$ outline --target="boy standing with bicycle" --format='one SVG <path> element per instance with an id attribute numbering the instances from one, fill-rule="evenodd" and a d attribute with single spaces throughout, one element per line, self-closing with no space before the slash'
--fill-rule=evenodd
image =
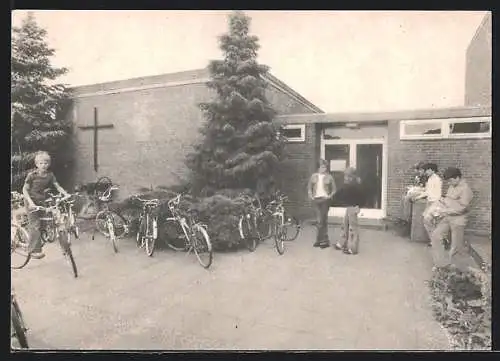
<path id="1" fill-rule="evenodd" d="M 30 236 L 30 244 L 31 258 L 40 259 L 45 256 L 42 251 L 40 240 L 40 219 L 42 210 L 40 208 L 48 198 L 46 191 L 52 187 L 65 196 L 69 196 L 65 189 L 60 186 L 52 172 L 48 170 L 51 163 L 51 157 L 46 151 L 38 151 L 35 156 L 35 163 L 36 169 L 30 172 L 26 177 L 23 189 L 23 194 L 27 202 L 28 214 L 28 232 Z"/>

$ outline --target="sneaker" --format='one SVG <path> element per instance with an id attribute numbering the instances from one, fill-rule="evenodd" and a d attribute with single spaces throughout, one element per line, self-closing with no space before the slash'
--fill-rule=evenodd
<path id="1" fill-rule="evenodd" d="M 351 249 L 345 249 L 342 251 L 346 254 L 353 255 L 357 253 L 353 252 Z"/>
<path id="2" fill-rule="evenodd" d="M 319 247 L 323 249 L 326 248 L 330 247 L 330 243 L 328 242 L 324 242 L 320 243 Z"/>
<path id="3" fill-rule="evenodd" d="M 40 251 L 41 252 L 33 252 L 31 253 L 31 257 L 35 259 L 41 259 L 45 257 L 45 254 L 44 253 Z"/>
<path id="4" fill-rule="evenodd" d="M 320 247 L 321 243 L 322 242 L 316 241 L 313 245 L 313 247 Z"/>
<path id="5" fill-rule="evenodd" d="M 344 250 L 344 247 L 342 246 L 337 242 L 334 246 L 335 249 L 338 250 Z"/>

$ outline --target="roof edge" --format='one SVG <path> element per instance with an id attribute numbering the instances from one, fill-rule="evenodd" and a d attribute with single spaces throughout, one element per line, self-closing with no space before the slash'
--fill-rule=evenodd
<path id="1" fill-rule="evenodd" d="M 171 73 L 167 73 L 122 79 L 104 82 L 73 86 L 68 86 L 69 91 L 75 93 L 72 98 L 84 97 L 94 95 L 102 95 L 125 91 L 141 90 L 171 85 L 186 85 L 200 82 L 206 82 L 207 76 L 202 73 L 208 71 L 208 67 L 195 69 Z M 324 111 L 311 102 L 273 75 L 268 72 L 263 77 L 266 81 L 277 89 L 288 95 L 301 104 L 308 108 L 314 113 L 324 113 Z M 137 85 L 129 87 L 114 87 L 107 90 L 102 90 L 106 85 L 115 84 L 122 82 L 130 81 L 151 80 L 155 78 L 160 78 L 167 75 L 179 75 L 183 73 L 190 75 L 189 80 L 181 81 L 169 81 L 156 83 L 146 84 L 142 86 Z M 77 93 L 93 87 L 97 88 L 81 94 Z"/>
<path id="2" fill-rule="evenodd" d="M 487 117 L 492 115 L 492 110 L 491 106 L 483 106 L 479 107 L 469 106 L 459 106 L 457 107 L 437 108 L 425 109 L 405 110 L 378 112 L 362 112 L 358 113 L 354 112 L 311 114 L 302 114 L 278 115 L 276 118 L 285 120 L 289 122 L 300 121 L 309 118 L 307 122 L 316 122 L 320 123 L 329 122 L 369 122 L 384 121 L 407 120 L 434 119 L 459 118 L 462 117 Z"/>
<path id="3" fill-rule="evenodd" d="M 264 79 L 268 81 L 268 82 L 276 87 L 280 90 L 283 90 L 290 95 L 296 100 L 303 105 L 309 108 L 315 113 L 325 113 L 323 110 L 311 102 L 294 90 L 284 82 L 280 80 L 269 72 L 264 75 Z"/>
<path id="4" fill-rule="evenodd" d="M 466 52 L 468 52 L 470 47 L 471 47 L 474 42 L 479 35 L 480 32 L 483 28 L 487 22 L 492 20 L 492 13 L 491 11 L 487 11 L 487 14 L 485 15 L 476 29 L 473 36 L 469 42 L 467 46 Z"/>

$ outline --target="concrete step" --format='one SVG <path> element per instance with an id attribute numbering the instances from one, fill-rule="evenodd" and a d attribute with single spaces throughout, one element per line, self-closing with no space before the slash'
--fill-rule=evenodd
<path id="1" fill-rule="evenodd" d="M 465 237 L 469 244 L 480 257 L 482 262 L 484 262 L 490 266 L 492 262 L 492 245 L 490 237 L 478 236 L 473 235 L 469 234 L 466 234 Z"/>
<path id="2" fill-rule="evenodd" d="M 385 230 L 386 228 L 386 223 L 381 219 L 362 218 L 358 218 L 358 223 L 360 227 L 365 228 L 376 229 L 380 229 Z M 328 217 L 328 224 L 334 225 L 338 225 L 342 224 L 344 218 L 340 217 Z M 315 219 L 310 219 L 305 222 L 305 223 L 313 225 L 317 224 Z"/>

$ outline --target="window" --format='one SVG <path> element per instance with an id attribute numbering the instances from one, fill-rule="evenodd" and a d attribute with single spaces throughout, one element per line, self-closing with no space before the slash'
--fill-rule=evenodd
<path id="1" fill-rule="evenodd" d="M 421 139 L 440 139 L 463 138 L 482 138 L 491 136 L 491 117 L 474 117 L 472 118 L 458 118 L 423 120 L 406 120 L 400 122 L 400 139 L 404 140 Z"/>
<path id="2" fill-rule="evenodd" d="M 282 129 L 283 134 L 289 143 L 290 142 L 304 142 L 305 140 L 305 124 L 290 124 L 288 125 L 284 125 Z"/>
<path id="3" fill-rule="evenodd" d="M 485 136 L 491 136 L 491 124 L 489 118 L 480 118 L 478 119 L 462 119 L 449 122 L 449 134 L 450 138 L 457 137 Z"/>

